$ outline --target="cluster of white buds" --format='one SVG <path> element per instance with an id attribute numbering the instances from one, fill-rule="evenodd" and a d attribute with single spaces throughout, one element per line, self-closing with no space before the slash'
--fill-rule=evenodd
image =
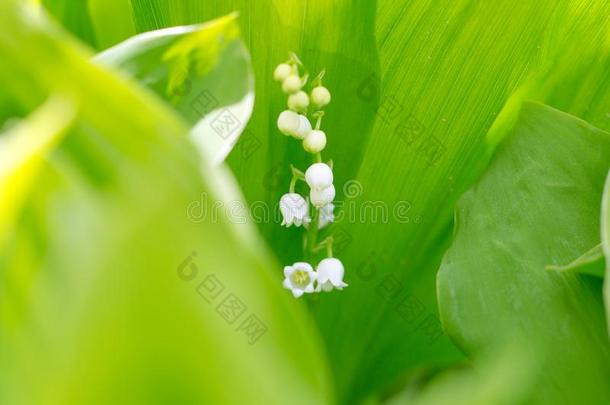
<path id="1" fill-rule="evenodd" d="M 302 226 L 307 229 L 304 255 L 313 258 L 321 249 L 326 248 L 326 257 L 319 262 L 315 270 L 308 262 L 298 262 L 284 268 L 284 287 L 291 290 L 295 298 L 307 293 L 326 291 L 348 287 L 343 281 L 344 271 L 343 263 L 332 255 L 333 237 L 329 236 L 317 243 L 317 233 L 334 220 L 334 208 L 335 188 L 333 184 L 332 162 L 323 164 L 321 153 L 325 148 L 327 143 L 326 133 L 320 128 L 324 113 L 323 108 L 331 102 L 331 92 L 321 84 L 325 71 L 320 72 L 312 82 L 309 95 L 304 89 L 308 82 L 309 75 L 304 71 L 304 66 L 295 54 L 291 54 L 290 59 L 278 65 L 274 72 L 274 79 L 281 83 L 282 92 L 288 94 L 287 109 L 279 114 L 277 125 L 281 133 L 301 141 L 305 151 L 313 155 L 313 162 L 304 173 L 292 166 L 292 178 L 288 192 L 281 197 L 279 207 L 283 217 L 282 226 Z M 309 198 L 304 197 L 295 191 L 298 180 L 306 183 L 309 189 Z M 314 128 L 308 116 L 316 120 Z"/>

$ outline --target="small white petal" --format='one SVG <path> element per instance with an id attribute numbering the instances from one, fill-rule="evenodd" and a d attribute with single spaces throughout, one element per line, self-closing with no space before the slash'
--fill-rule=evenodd
<path id="1" fill-rule="evenodd" d="M 285 266 L 284 269 L 284 275 L 285 277 L 289 277 L 294 271 L 295 270 L 294 267 L 290 266 Z"/>
<path id="2" fill-rule="evenodd" d="M 297 298 L 301 297 L 304 293 L 304 291 L 299 289 L 294 289 L 293 288 L 292 293 L 295 298 Z"/>
<path id="3" fill-rule="evenodd" d="M 303 262 L 295 262 L 292 267 L 296 270 L 303 270 L 309 273 L 314 274 L 314 272 L 313 268 L 309 263 Z"/>

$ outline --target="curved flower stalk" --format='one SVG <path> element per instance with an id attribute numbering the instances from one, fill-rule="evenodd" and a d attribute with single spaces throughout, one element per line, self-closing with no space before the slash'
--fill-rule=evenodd
<path id="1" fill-rule="evenodd" d="M 311 264 L 301 261 L 284 268 L 284 287 L 292 291 L 295 299 L 307 293 L 328 292 L 335 289 L 340 290 L 348 286 L 343 280 L 344 270 L 343 263 L 332 255 L 333 237 L 329 236 L 318 243 L 318 231 L 334 221 L 334 200 L 336 193 L 333 181 L 333 161 L 323 162 L 322 153 L 327 143 L 326 133 L 321 129 L 324 107 L 331 102 L 331 92 L 321 84 L 325 71 L 321 71 L 312 82 L 309 94 L 304 89 L 308 82 L 308 76 L 301 61 L 295 54 L 291 54 L 289 60 L 277 66 L 273 75 L 275 80 L 281 83 L 281 90 L 288 95 L 287 102 L 288 109 L 278 115 L 277 125 L 280 132 L 302 142 L 303 149 L 312 155 L 312 163 L 304 172 L 291 165 L 292 177 L 288 192 L 281 197 L 279 204 L 283 218 L 282 225 L 288 227 L 292 225 L 298 227 L 302 225 L 306 230 L 303 255 L 311 260 L 315 259 L 320 250 L 324 250 L 327 256 L 318 263 L 315 270 Z M 296 192 L 296 187 L 299 180 L 308 187 L 308 198 Z"/>

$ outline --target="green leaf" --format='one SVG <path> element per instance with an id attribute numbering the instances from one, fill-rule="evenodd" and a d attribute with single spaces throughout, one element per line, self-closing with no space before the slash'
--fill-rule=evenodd
<path id="1" fill-rule="evenodd" d="M 329 140 L 323 158 L 333 159 L 337 198 L 342 205 L 334 231 L 342 241 L 334 251 L 345 264 L 348 290 L 323 296 L 316 311 L 338 387 L 340 402 L 351 403 L 379 389 L 418 365 L 444 365 L 462 357 L 442 331 L 437 318 L 436 274 L 443 252 L 450 242 L 454 203 L 462 192 L 481 174 L 495 148 L 513 126 L 523 99 L 535 99 L 560 108 L 605 129 L 610 129 L 606 106 L 610 104 L 608 86 L 607 19 L 610 3 L 591 0 L 525 2 L 516 7 L 514 1 L 474 2 L 469 0 L 356 2 L 344 0 L 318 2 L 219 0 L 203 2 L 192 0 L 162 1 L 134 0 L 132 12 L 137 31 L 196 23 L 239 10 L 245 41 L 253 56 L 257 99 L 247 131 L 228 159 L 252 207 L 268 207 L 264 214 L 257 211 L 259 228 L 283 264 L 301 260 L 301 231 L 281 228 L 269 215 L 290 183 L 290 163 L 303 170 L 309 163 L 298 143 L 281 135 L 276 128 L 277 115 L 285 106 L 285 98 L 272 78 L 273 68 L 294 50 L 308 67 L 312 77 L 326 67 L 325 85 L 331 90 L 333 99 L 326 111 L 323 124 Z M 400 295 L 383 295 L 383 286 L 400 286 Z M 386 207 L 387 220 L 377 211 L 376 221 L 372 212 L 381 204 Z M 565 259 L 571 260 L 594 244 Z"/>
<path id="2" fill-rule="evenodd" d="M 545 269 L 556 271 L 572 271 L 604 278 L 605 268 L 605 261 L 601 244 L 599 244 L 576 259 L 568 264 L 564 265 L 547 265 Z"/>
<path id="3" fill-rule="evenodd" d="M 241 134 L 250 117 L 254 103 L 253 82 L 249 55 L 240 39 L 235 15 L 229 15 L 202 25 L 178 27 L 144 33 L 133 37 L 99 54 L 94 60 L 104 65 L 118 68 L 141 82 L 173 106 L 192 127 L 191 136 L 194 142 L 210 161 L 217 164 L 224 160 Z"/>
<path id="4" fill-rule="evenodd" d="M 16 156 L 15 168 L 21 171 L 34 155 L 38 166 L 28 179 L 28 191 L 8 190 L 3 166 L 0 188 L 3 198 L 20 197 L 22 202 L 12 214 L 14 225 L 0 250 L 0 403 L 248 403 L 254 398 L 262 403 L 331 403 L 332 391 L 318 336 L 303 310 L 281 288 L 281 268 L 274 263 L 251 225 L 241 223 L 233 205 L 242 201 L 231 177 L 223 166 L 215 168 L 198 156 L 187 137 L 187 125 L 161 100 L 135 83 L 91 63 L 89 54 L 26 2 L 4 1 L 0 5 L 0 79 L 3 89 L 0 99 L 0 123 L 21 120 L 2 136 L 2 156 Z M 198 223 L 188 219 L 185 210 L 195 202 L 209 214 Z M 264 335 L 252 335 L 252 315 L 265 325 Z M 59 94 L 71 109 L 52 101 Z M 237 304 L 237 312 L 228 311 L 226 303 Z M 211 214 L 220 205 L 229 208 Z"/>
<path id="5" fill-rule="evenodd" d="M 599 203 L 610 157 L 610 135 L 574 117 L 542 105 L 527 103 L 523 108 L 511 137 L 500 147 L 487 172 L 460 201 L 457 210 L 457 229 L 453 244 L 445 255 L 438 277 L 439 301 L 443 322 L 448 332 L 467 354 L 495 350 L 510 342 L 526 350 L 540 369 L 533 379 L 535 384 L 530 394 L 532 403 L 605 403 L 610 401 L 610 349 L 606 334 L 600 280 L 569 272 L 550 272 L 545 270 L 546 263 L 565 263 L 599 241 Z"/>

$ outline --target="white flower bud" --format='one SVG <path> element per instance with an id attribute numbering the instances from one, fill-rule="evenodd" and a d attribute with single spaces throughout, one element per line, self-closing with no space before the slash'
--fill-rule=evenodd
<path id="1" fill-rule="evenodd" d="M 311 132 L 312 128 L 311 124 L 307 117 L 303 115 L 298 115 L 299 120 L 296 128 L 293 133 L 293 136 L 298 139 L 304 139 L 306 135 L 310 132 Z"/>
<path id="2" fill-rule="evenodd" d="M 306 151 L 312 153 L 317 153 L 321 151 L 325 148 L 326 144 L 326 136 L 324 132 L 320 130 L 311 130 L 306 136 L 303 142 L 303 146 Z"/>
<path id="3" fill-rule="evenodd" d="M 300 77 L 299 76 L 294 74 L 291 74 L 288 76 L 283 80 L 282 87 L 283 92 L 290 94 L 294 93 L 300 90 L 302 86 L 302 82 Z"/>
<path id="4" fill-rule="evenodd" d="M 302 111 L 306 110 L 309 105 L 309 96 L 305 92 L 301 90 L 289 96 L 287 104 L 290 109 L 294 111 Z"/>
<path id="5" fill-rule="evenodd" d="M 313 104 L 317 107 L 321 107 L 325 106 L 330 103 L 331 99 L 331 95 L 329 91 L 326 87 L 322 86 L 317 86 L 312 90 L 311 95 L 311 100 Z"/>
<path id="6" fill-rule="evenodd" d="M 281 112 L 278 118 L 277 124 L 278 128 L 283 134 L 293 136 L 299 127 L 300 118 L 298 113 L 288 110 Z"/>
<path id="7" fill-rule="evenodd" d="M 294 224 L 297 227 L 310 222 L 311 220 L 309 216 L 309 204 L 302 196 L 296 193 L 286 193 L 281 198 L 279 204 L 280 211 L 283 217 L 282 225 L 289 227 Z"/>
<path id="8" fill-rule="evenodd" d="M 344 267 L 341 261 L 335 258 L 326 258 L 321 261 L 316 268 L 317 272 L 317 285 L 315 291 L 318 292 L 321 290 L 328 292 L 335 288 L 340 290 L 348 286 L 343 280 L 344 274 Z"/>
<path id="9" fill-rule="evenodd" d="M 323 163 L 314 163 L 307 169 L 305 173 L 305 177 L 306 181 L 310 188 L 318 190 L 326 188 L 332 185 L 333 181 L 333 175 L 332 170 L 327 164 Z"/>
<path id="10" fill-rule="evenodd" d="M 310 189 L 310 199 L 312 204 L 317 208 L 321 208 L 330 203 L 334 200 L 335 196 L 335 189 L 332 184 L 327 187 L 322 189 Z"/>
<path id="11" fill-rule="evenodd" d="M 285 63 L 280 63 L 276 68 L 273 75 L 275 81 L 281 82 L 285 80 L 290 74 L 292 70 L 290 65 L 289 65 Z"/>

